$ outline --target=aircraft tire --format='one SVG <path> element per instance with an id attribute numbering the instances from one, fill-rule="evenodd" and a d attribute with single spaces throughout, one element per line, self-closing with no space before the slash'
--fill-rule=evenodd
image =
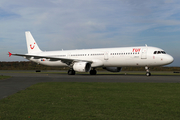
<path id="1" fill-rule="evenodd" d="M 151 76 L 151 74 L 152 73 L 148 72 L 147 71 L 146 76 Z"/>
<path id="2" fill-rule="evenodd" d="M 68 75 L 75 75 L 75 71 L 73 70 L 68 70 Z"/>
<path id="3" fill-rule="evenodd" d="M 95 70 L 90 70 L 90 75 L 96 75 L 97 73 L 97 71 Z"/>

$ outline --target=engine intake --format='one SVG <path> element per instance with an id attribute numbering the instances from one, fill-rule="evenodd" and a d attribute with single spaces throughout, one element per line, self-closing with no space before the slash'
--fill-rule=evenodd
<path id="1" fill-rule="evenodd" d="M 74 71 L 81 72 L 89 72 L 91 68 L 91 64 L 87 62 L 75 62 L 73 66 Z"/>

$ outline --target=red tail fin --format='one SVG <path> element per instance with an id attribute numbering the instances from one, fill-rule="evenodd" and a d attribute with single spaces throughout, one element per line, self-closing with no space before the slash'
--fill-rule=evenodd
<path id="1" fill-rule="evenodd" d="M 8 52 L 9 53 L 9 57 L 11 57 L 12 53 Z"/>

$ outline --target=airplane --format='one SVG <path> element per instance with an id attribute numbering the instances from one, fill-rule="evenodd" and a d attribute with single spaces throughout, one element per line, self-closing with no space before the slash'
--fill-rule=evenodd
<path id="1" fill-rule="evenodd" d="M 91 76 L 92 75 L 96 75 L 97 73 L 96 68 L 102 67 L 104 69 L 111 72 L 120 72 L 122 69 L 122 67 L 129 67 L 127 66 L 136 67 L 145 67 L 146 72 L 146 76 L 151 76 L 150 72 L 149 67 L 156 66 L 162 66 L 167 65 L 173 62 L 174 60 L 172 56 L 168 54 L 163 50 L 159 48 L 155 47 L 151 47 L 146 45 L 144 46 L 130 47 L 108 48 L 90 49 L 72 50 L 50 51 L 41 51 L 41 50 L 30 32 L 31 31 L 26 31 L 25 33 L 28 53 L 26 54 L 14 54 L 10 52 L 8 52 L 10 57 L 11 55 L 24 57 L 24 58 L 39 64 L 50 66 L 69 67 L 68 74 L 69 75 L 75 75 L 76 72 L 89 72 Z"/>

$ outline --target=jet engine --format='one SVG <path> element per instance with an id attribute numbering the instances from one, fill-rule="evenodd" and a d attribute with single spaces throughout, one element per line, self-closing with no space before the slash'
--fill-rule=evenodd
<path id="1" fill-rule="evenodd" d="M 108 70 L 106 71 L 115 72 L 120 72 L 122 68 L 123 67 L 105 67 L 104 69 Z"/>
<path id="2" fill-rule="evenodd" d="M 89 72 L 91 68 L 91 64 L 87 62 L 75 62 L 73 66 L 74 71 L 81 72 Z"/>

